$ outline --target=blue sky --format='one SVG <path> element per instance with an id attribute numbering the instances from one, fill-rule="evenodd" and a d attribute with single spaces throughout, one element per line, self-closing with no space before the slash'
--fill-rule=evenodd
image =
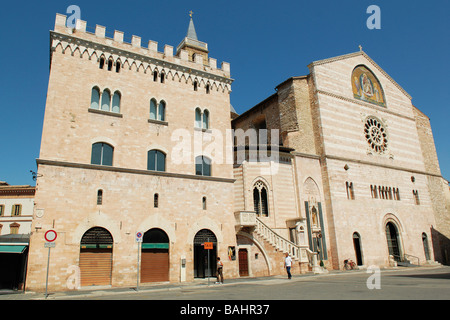
<path id="1" fill-rule="evenodd" d="M 132 34 L 140 36 L 144 45 L 150 40 L 158 41 L 161 52 L 165 43 L 176 47 L 186 33 L 189 20 L 188 11 L 193 10 L 198 39 L 208 43 L 211 57 L 216 58 L 220 66 L 221 61 L 231 62 L 232 84 L 231 102 L 239 114 L 275 92 L 274 87 L 290 77 L 308 74 L 307 65 L 313 61 L 358 51 L 358 45 L 413 97 L 412 103 L 430 117 L 442 173 L 445 178 L 450 179 L 450 150 L 449 146 L 450 94 L 449 82 L 450 63 L 450 1 L 434 0 L 423 1 L 353 0 L 333 0 L 311 1 L 298 0 L 280 1 L 251 0 L 245 1 L 173 1 L 169 0 L 125 1 L 49 1 L 3 1 L 0 13 L 1 62 L 0 90 L 1 95 L 0 180 L 13 184 L 34 184 L 29 170 L 35 170 L 39 152 L 49 73 L 49 30 L 53 29 L 56 12 L 66 14 L 67 6 L 74 4 L 81 8 L 81 20 L 86 20 L 90 29 L 97 24 L 105 26 L 110 34 L 116 30 L 124 31 L 126 41 L 130 41 Z M 369 5 L 378 5 L 381 10 L 381 30 L 369 30 L 365 24 L 370 15 L 365 12 Z"/>

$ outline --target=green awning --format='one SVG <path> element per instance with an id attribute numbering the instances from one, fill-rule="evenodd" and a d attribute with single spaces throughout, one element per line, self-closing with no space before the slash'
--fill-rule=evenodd
<path id="1" fill-rule="evenodd" d="M 19 253 L 19 254 L 23 253 L 27 246 L 21 245 L 0 245 L 0 253 Z"/>
<path id="2" fill-rule="evenodd" d="M 169 249 L 169 243 L 142 243 L 142 249 Z"/>

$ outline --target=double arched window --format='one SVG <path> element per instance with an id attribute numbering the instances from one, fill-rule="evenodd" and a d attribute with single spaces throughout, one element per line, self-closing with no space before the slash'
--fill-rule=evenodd
<path id="1" fill-rule="evenodd" d="M 92 147 L 91 160 L 91 164 L 104 165 L 108 166 L 112 166 L 113 162 L 113 154 L 114 148 L 110 145 L 106 143 L 103 142 L 93 143 Z"/>
<path id="2" fill-rule="evenodd" d="M 113 95 L 111 95 L 111 91 L 105 88 L 101 94 L 99 87 L 93 87 L 91 93 L 91 103 L 90 108 L 93 109 L 105 111 L 109 112 L 120 113 L 121 95 L 119 91 L 115 91 Z"/>
<path id="3" fill-rule="evenodd" d="M 197 156 L 195 159 L 195 163 L 196 175 L 207 176 L 211 176 L 211 161 L 208 157 L 201 155 L 203 156 Z"/>
<path id="4" fill-rule="evenodd" d="M 150 101 L 150 119 L 152 120 L 165 121 L 165 118 L 166 104 L 164 100 L 160 100 L 159 105 L 154 97 Z"/>
<path id="5" fill-rule="evenodd" d="M 257 181 L 254 186 L 253 190 L 254 210 L 258 216 L 263 216 L 268 217 L 269 214 L 268 209 L 268 194 L 266 185 L 261 181 Z"/>
<path id="6" fill-rule="evenodd" d="M 210 125 L 210 114 L 208 110 L 206 109 L 203 110 L 203 113 L 200 108 L 196 108 L 195 111 L 195 127 L 198 128 L 205 129 L 209 129 Z"/>
<path id="7" fill-rule="evenodd" d="M 166 154 L 159 150 L 149 150 L 148 153 L 147 170 L 158 171 L 164 172 L 165 170 Z"/>

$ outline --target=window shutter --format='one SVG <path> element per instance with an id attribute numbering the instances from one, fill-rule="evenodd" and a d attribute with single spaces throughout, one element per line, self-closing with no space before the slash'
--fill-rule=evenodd
<path id="1" fill-rule="evenodd" d="M 101 110 L 106 111 L 110 111 L 110 107 L 111 99 L 110 94 L 108 90 L 105 90 L 102 94 L 101 106 Z"/>
<path id="2" fill-rule="evenodd" d="M 165 158 L 166 158 L 165 154 L 160 151 L 156 151 L 156 170 L 164 172 L 165 170 Z"/>
<path id="3" fill-rule="evenodd" d="M 112 104 L 112 112 L 119 113 L 120 113 L 120 103 L 121 97 L 119 93 L 120 92 L 115 92 L 113 97 Z"/>
<path id="4" fill-rule="evenodd" d="M 202 156 L 198 156 L 197 158 L 196 156 L 195 163 L 196 175 L 203 175 L 202 166 Z"/>
<path id="5" fill-rule="evenodd" d="M 255 187 L 253 191 L 254 209 L 254 210 L 258 216 L 260 213 L 260 197 L 259 190 Z"/>
<path id="6" fill-rule="evenodd" d="M 100 97 L 99 90 L 96 88 L 92 88 L 91 97 L 91 103 L 90 108 L 95 109 L 99 109 L 99 105 Z"/>
<path id="7" fill-rule="evenodd" d="M 203 158 L 203 176 L 211 176 L 211 162 L 208 158 L 204 157 Z"/>
<path id="8" fill-rule="evenodd" d="M 201 111 L 198 107 L 195 111 L 195 127 L 197 128 L 201 128 L 202 121 L 201 118 L 202 118 L 201 113 Z"/>
<path id="9" fill-rule="evenodd" d="M 100 165 L 101 163 L 101 156 L 102 144 L 100 143 L 96 143 L 92 145 L 91 163 L 92 164 L 96 164 Z"/>
<path id="10" fill-rule="evenodd" d="M 156 120 L 157 118 L 157 109 L 156 102 L 153 98 L 150 102 L 150 119 L 152 120 Z"/>
<path id="11" fill-rule="evenodd" d="M 267 218 L 268 214 L 268 208 L 267 193 L 266 189 L 263 187 L 261 190 L 261 211 L 262 215 L 266 216 Z"/>
<path id="12" fill-rule="evenodd" d="M 156 152 L 155 150 L 152 150 L 148 151 L 148 156 L 147 169 L 150 170 L 156 170 Z"/>
<path id="13" fill-rule="evenodd" d="M 209 114 L 208 110 L 204 110 L 203 117 L 203 129 L 208 129 L 209 127 Z"/>
<path id="14" fill-rule="evenodd" d="M 102 150 L 103 148 L 102 157 L 102 163 L 100 164 L 105 165 L 112 166 L 113 160 L 113 147 L 107 144 L 102 144 Z"/>
<path id="15" fill-rule="evenodd" d="M 159 103 L 158 116 L 158 120 L 163 121 L 165 121 L 165 105 L 164 101 L 162 101 Z"/>

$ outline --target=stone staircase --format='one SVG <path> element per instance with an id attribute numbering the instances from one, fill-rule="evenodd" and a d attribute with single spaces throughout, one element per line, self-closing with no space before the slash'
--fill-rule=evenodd
<path id="1" fill-rule="evenodd" d="M 298 245 L 288 240 L 274 231 L 257 217 L 256 213 L 253 211 L 235 211 L 236 225 L 236 231 L 243 229 L 249 229 L 255 239 L 261 240 L 273 249 L 272 251 L 282 255 L 288 252 L 293 260 L 308 266 L 313 273 L 323 273 L 327 272 L 325 268 L 320 267 L 318 261 L 318 253 L 311 251 L 307 245 Z"/>
<path id="2" fill-rule="evenodd" d="M 256 224 L 255 228 L 253 232 L 259 237 L 263 239 L 272 246 L 274 250 L 283 254 L 289 253 L 292 259 L 298 262 L 307 264 L 311 267 L 311 271 L 315 273 L 324 273 L 328 271 L 318 265 L 318 253 L 310 250 L 307 245 L 302 246 L 294 243 L 286 239 L 278 234 L 265 224 L 256 216 Z"/>

